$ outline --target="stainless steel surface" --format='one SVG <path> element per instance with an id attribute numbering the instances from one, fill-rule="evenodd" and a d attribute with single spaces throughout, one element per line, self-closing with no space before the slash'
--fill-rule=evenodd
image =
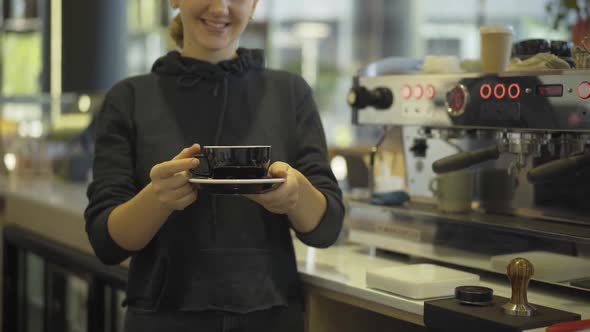
<path id="1" fill-rule="evenodd" d="M 535 308 L 531 305 L 527 303 L 528 304 L 516 304 L 508 303 L 502 306 L 505 314 L 513 316 L 525 317 L 529 317 L 533 315 L 535 311 Z"/>
<path id="2" fill-rule="evenodd" d="M 388 74 L 407 74 L 420 72 L 419 71 L 422 64 L 422 60 L 413 58 L 403 57 L 390 57 L 370 64 L 359 70 L 359 75 L 366 76 L 376 76 Z"/>
<path id="3" fill-rule="evenodd" d="M 361 203 L 352 206 L 353 219 L 350 234 L 353 240 L 387 250 L 491 272 L 489 257 L 496 255 L 541 250 L 590 260 L 590 205 L 586 203 L 590 192 L 590 78 L 590 70 L 580 71 L 554 71 L 539 73 L 507 73 L 499 75 L 461 74 L 443 74 L 435 75 L 413 74 L 363 76 L 354 78 L 352 90 L 365 89 L 367 95 L 378 96 L 388 89 L 393 97 L 390 107 L 383 107 L 388 100 L 370 100 L 364 105 L 352 105 L 353 123 L 360 125 L 395 126 L 402 127 L 407 192 L 411 195 L 411 203 L 403 207 L 376 207 Z M 433 164 L 450 156 L 454 156 L 447 171 L 465 167 L 476 176 L 492 169 L 503 170 L 516 179 L 514 188 L 503 196 L 509 204 L 486 204 L 479 195 L 480 188 L 476 188 L 471 212 L 464 214 L 446 214 L 437 210 L 427 184 L 434 175 Z M 573 279 L 558 284 L 570 287 Z M 381 209 L 379 213 L 368 210 Z"/>

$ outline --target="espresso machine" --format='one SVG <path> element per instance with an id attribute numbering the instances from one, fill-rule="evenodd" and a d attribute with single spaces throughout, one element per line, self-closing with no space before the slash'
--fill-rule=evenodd
<path id="1" fill-rule="evenodd" d="M 419 73 L 361 74 L 355 77 L 347 99 L 352 109 L 352 123 L 361 126 L 399 127 L 401 135 L 387 139 L 402 140 L 407 190 L 411 198 L 407 204 L 396 206 L 376 206 L 361 200 L 350 202 L 350 240 L 385 250 L 472 269 L 506 273 L 502 259 L 519 255 L 543 265 L 544 261 L 563 262 L 558 271 L 548 272 L 550 267 L 532 278 L 537 281 L 590 292 L 590 71 L 574 70 L 555 71 L 533 72 L 423 74 Z M 452 172 L 469 171 L 476 175 L 490 169 L 499 170 L 514 178 L 517 185 L 503 197 L 507 202 L 502 209 L 480 208 L 486 204 L 474 189 L 473 209 L 466 213 L 443 213 L 434 206 L 428 184 L 433 177 Z"/>

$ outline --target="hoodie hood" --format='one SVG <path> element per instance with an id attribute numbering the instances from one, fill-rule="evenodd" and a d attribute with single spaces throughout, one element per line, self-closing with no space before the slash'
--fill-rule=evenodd
<path id="1" fill-rule="evenodd" d="M 171 76 L 176 76 L 183 78 L 200 77 L 201 79 L 214 80 L 219 80 L 231 74 L 241 74 L 253 70 L 260 70 L 264 68 L 265 59 L 262 50 L 239 48 L 237 51 L 237 57 L 229 60 L 225 60 L 215 64 L 201 60 L 182 56 L 178 51 L 172 51 L 157 60 L 152 67 L 152 72 L 160 75 Z M 179 83 L 185 80 L 180 79 Z"/>

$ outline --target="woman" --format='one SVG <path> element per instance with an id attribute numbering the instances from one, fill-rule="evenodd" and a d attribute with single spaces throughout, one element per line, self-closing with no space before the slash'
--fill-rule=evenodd
<path id="1" fill-rule="evenodd" d="M 128 277 L 126 331 L 302 331 L 302 291 L 297 272 L 290 228 L 306 245 L 325 248 L 335 241 L 341 228 L 344 210 L 339 189 L 327 162 L 326 144 L 319 116 L 309 87 L 300 77 L 284 72 L 265 69 L 261 51 L 237 49 L 238 39 L 256 9 L 257 0 L 171 0 L 171 5 L 181 11 L 171 26 L 171 33 L 182 52 L 171 52 L 156 61 L 150 74 L 127 79 L 115 85 L 108 94 L 97 119 L 94 170 L 94 179 L 88 189 L 89 204 L 85 213 L 88 236 L 97 256 L 106 264 L 117 264 L 131 256 Z M 189 170 L 199 165 L 194 157 L 200 150 L 200 145 L 272 145 L 273 153 L 269 176 L 285 178 L 285 182 L 272 192 L 248 196 L 216 196 L 196 191 L 188 181 Z"/>

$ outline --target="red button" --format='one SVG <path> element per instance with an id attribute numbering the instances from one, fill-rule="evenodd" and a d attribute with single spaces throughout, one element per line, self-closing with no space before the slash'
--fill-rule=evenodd
<path id="1" fill-rule="evenodd" d="M 490 98 L 492 94 L 492 89 L 490 85 L 490 84 L 485 83 L 487 84 L 483 84 L 480 89 L 480 95 L 482 98 L 482 99 L 486 100 Z"/>
<path id="2" fill-rule="evenodd" d="M 417 99 L 421 99 L 424 94 L 424 90 L 422 86 L 420 85 L 418 85 L 414 87 L 414 97 Z"/>
<path id="3" fill-rule="evenodd" d="M 404 85 L 401 90 L 401 93 L 404 99 L 409 99 L 411 97 L 412 93 L 411 87 L 407 85 Z"/>
<path id="4" fill-rule="evenodd" d="M 521 92 L 520 86 L 518 84 L 514 83 L 510 85 L 508 89 L 508 94 L 511 99 L 516 99 L 520 96 Z"/>
<path id="5" fill-rule="evenodd" d="M 464 109 L 466 102 L 466 97 L 465 92 L 462 87 L 458 86 L 451 90 L 447 96 L 447 102 L 450 109 L 450 113 L 455 116 L 461 115 Z"/>
<path id="6" fill-rule="evenodd" d="M 504 84 L 497 84 L 494 88 L 494 96 L 498 99 L 502 99 L 505 97 L 506 93 L 506 88 Z"/>
<path id="7" fill-rule="evenodd" d="M 433 98 L 435 94 L 435 90 L 434 86 L 430 85 L 427 85 L 425 94 L 426 98 L 431 99 Z"/>
<path id="8" fill-rule="evenodd" d="M 579 97 L 583 99 L 587 99 L 590 98 L 590 83 L 588 82 L 582 82 L 578 87 L 578 93 Z"/>

